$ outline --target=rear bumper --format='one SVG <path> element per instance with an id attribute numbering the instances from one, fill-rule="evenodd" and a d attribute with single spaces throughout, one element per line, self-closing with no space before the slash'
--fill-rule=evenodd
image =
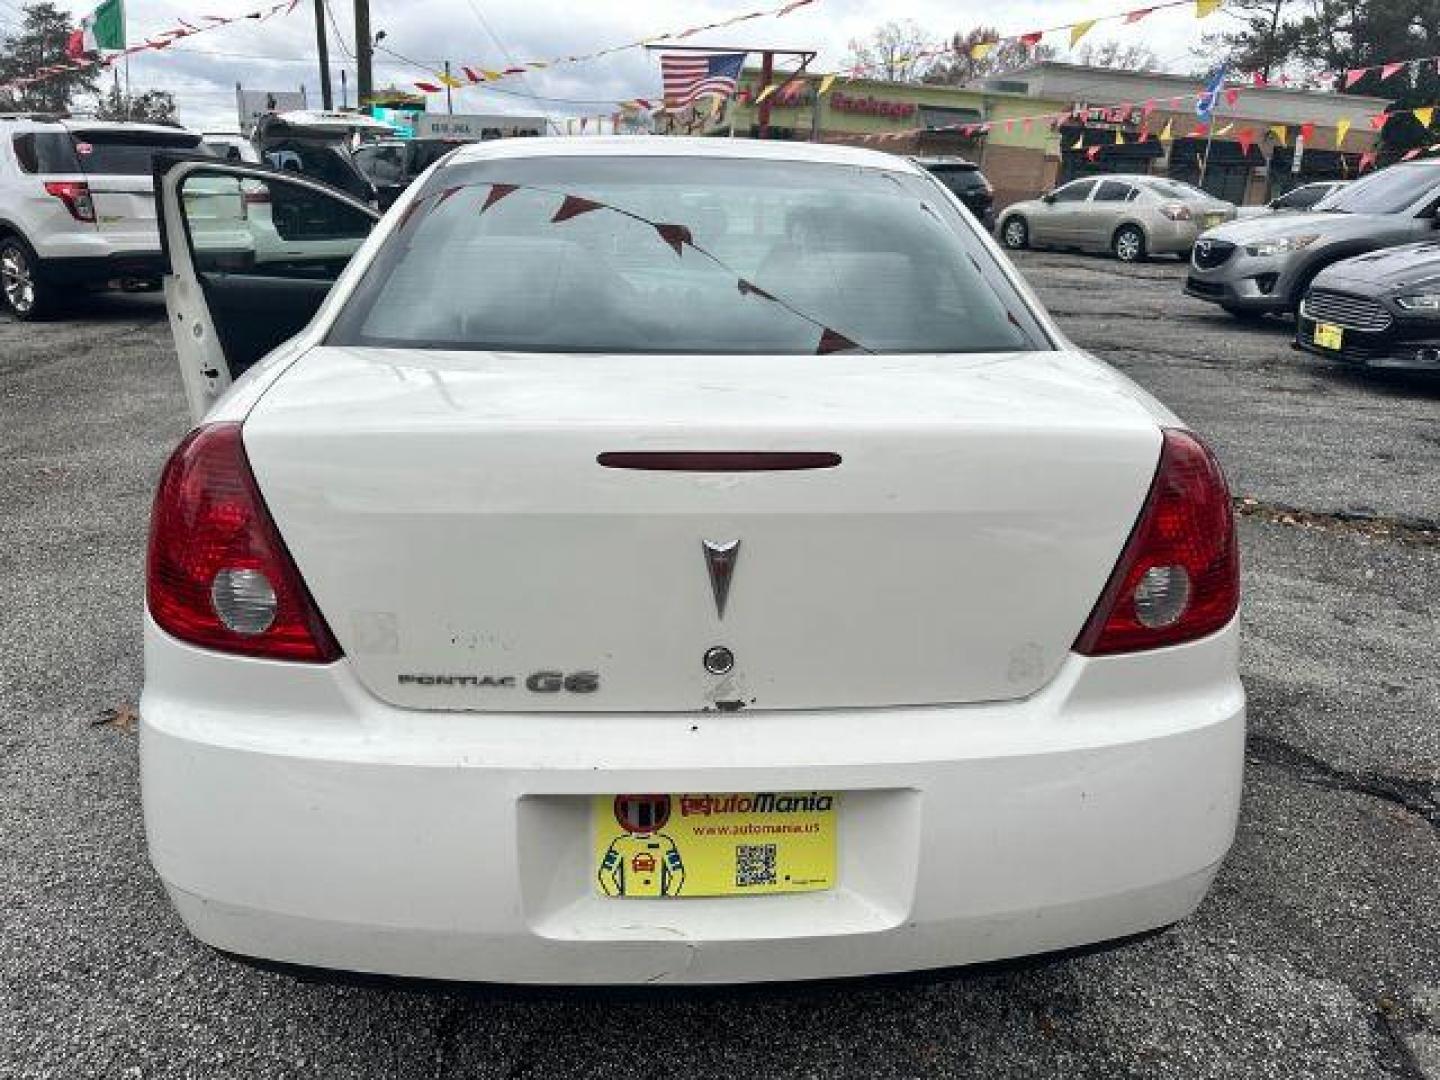
<path id="1" fill-rule="evenodd" d="M 130 278 L 160 279 L 166 272 L 163 256 L 158 252 L 128 251 L 99 256 L 59 257 L 41 258 L 40 273 L 47 282 L 60 285 L 71 284 L 101 284 L 111 281 Z"/>
<path id="2" fill-rule="evenodd" d="M 1091 660 L 1072 655 L 1053 684 L 1025 701 L 976 706 L 720 714 L 466 714 L 397 710 L 369 696 L 341 663 L 317 668 L 223 657 L 181 645 L 147 624 L 141 755 L 145 815 L 151 858 L 184 922 L 198 938 L 227 951 L 286 963 L 426 978 L 545 983 L 726 982 L 823 978 L 960 965 L 1076 947 L 1142 932 L 1181 919 L 1196 907 L 1233 838 L 1243 762 L 1244 695 L 1236 677 L 1236 626 L 1201 642 L 1137 656 Z M 595 894 L 587 814 L 590 795 L 628 791 L 755 791 L 839 790 L 839 886 L 831 892 L 721 899 L 608 899 Z"/>

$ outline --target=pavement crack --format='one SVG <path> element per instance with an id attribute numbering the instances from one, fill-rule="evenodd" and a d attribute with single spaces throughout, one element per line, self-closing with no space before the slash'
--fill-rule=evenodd
<path id="1" fill-rule="evenodd" d="M 1316 786 L 1368 796 L 1393 804 L 1440 830 L 1440 782 L 1399 777 L 1373 772 L 1357 772 L 1340 769 L 1307 752 L 1271 735 L 1251 732 L 1247 740 L 1247 756 L 1288 771 L 1302 782 Z"/>
<path id="2" fill-rule="evenodd" d="M 1381 995 L 1368 1017 L 1376 1042 L 1381 1065 L 1390 1073 L 1405 1080 L 1433 1080 L 1433 1076 L 1418 1060 L 1409 1038 L 1421 1026 L 1420 1022 L 1411 1012 L 1388 995 Z"/>
<path id="3" fill-rule="evenodd" d="M 1297 528 L 1358 534 L 1381 540 L 1390 540 L 1413 546 L 1440 547 L 1440 519 L 1408 515 L 1384 515 L 1366 510 L 1312 511 L 1284 504 L 1248 497 L 1235 497 L 1234 504 L 1236 513 L 1241 516 L 1258 518 L 1274 524 Z"/>

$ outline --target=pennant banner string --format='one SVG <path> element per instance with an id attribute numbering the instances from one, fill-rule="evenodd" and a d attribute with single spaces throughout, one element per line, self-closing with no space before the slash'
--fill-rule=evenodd
<path id="1" fill-rule="evenodd" d="M 279 0 L 279 2 L 235 16 L 204 16 L 203 26 L 180 19 L 174 27 L 146 36 L 144 42 L 103 56 L 70 58 L 41 67 L 26 75 L 13 78 L 0 85 L 0 91 L 11 92 L 67 74 L 93 67 L 107 68 L 120 59 L 146 52 L 164 49 L 178 41 L 210 32 L 238 22 L 254 20 L 263 22 L 274 16 L 290 14 L 297 6 L 300 0 Z"/>

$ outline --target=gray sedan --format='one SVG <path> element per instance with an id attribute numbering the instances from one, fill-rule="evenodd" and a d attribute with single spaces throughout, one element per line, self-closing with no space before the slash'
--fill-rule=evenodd
<path id="1" fill-rule="evenodd" d="M 1324 200 L 1320 212 L 1278 215 L 1233 222 L 1205 234 L 1196 242 L 1185 292 L 1243 318 L 1294 310 L 1319 271 L 1337 261 L 1367 252 L 1434 237 L 1440 203 L 1440 160 L 1401 163 L 1370 174 Z"/>
<path id="2" fill-rule="evenodd" d="M 1154 253 L 1187 256 L 1200 232 L 1235 218 L 1236 207 L 1184 183 L 1154 176 L 1117 174 L 1075 180 L 1036 199 L 1012 204 L 1000 215 L 998 232 L 1002 243 L 1012 249 L 1040 246 L 1069 247 L 1113 252 L 1121 261 L 1134 262 Z"/>

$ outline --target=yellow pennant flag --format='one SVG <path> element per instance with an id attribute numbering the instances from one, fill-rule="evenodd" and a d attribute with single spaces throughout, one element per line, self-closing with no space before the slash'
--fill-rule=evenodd
<path id="1" fill-rule="evenodd" d="M 1434 106 L 1428 106 L 1414 109 L 1413 114 L 1417 120 L 1423 126 L 1428 129 L 1434 114 Z"/>
<path id="2" fill-rule="evenodd" d="M 1217 137 L 1227 135 L 1233 128 L 1233 123 L 1228 123 L 1214 133 Z"/>
<path id="3" fill-rule="evenodd" d="M 1074 143 L 1069 147 L 1073 151 L 1078 151 L 1084 148 L 1084 139 L 1083 133 L 1077 137 Z"/>
<path id="4" fill-rule="evenodd" d="M 503 74 L 498 71 L 487 69 L 481 69 L 481 76 L 487 81 L 497 81 L 503 78 Z"/>
<path id="5" fill-rule="evenodd" d="M 765 87 L 755 99 L 755 103 L 758 104 L 764 101 L 774 93 L 778 87 L 778 84 L 772 84 Z"/>
<path id="6" fill-rule="evenodd" d="M 1203 18 L 1212 14 L 1223 5 L 1224 0 L 1195 0 L 1196 14 L 1197 18 Z"/>
<path id="7" fill-rule="evenodd" d="M 1167 143 L 1173 139 L 1173 121 L 1168 118 L 1165 125 L 1159 136 L 1160 142 Z"/>
<path id="8" fill-rule="evenodd" d="M 1288 130 L 1286 125 L 1280 124 L 1270 126 L 1270 132 L 1275 135 L 1277 142 L 1282 147 L 1286 147 Z"/>
<path id="9" fill-rule="evenodd" d="M 1125 145 L 1125 140 L 1121 131 L 1118 129 L 1114 132 L 1115 138 L 1115 145 Z"/>
<path id="10" fill-rule="evenodd" d="M 466 84 L 460 79 L 448 74 L 441 73 L 437 75 L 438 80 L 444 85 L 451 88 L 461 88 Z"/>
<path id="11" fill-rule="evenodd" d="M 1341 148 L 1348 132 L 1352 125 L 1351 119 L 1347 117 L 1343 117 L 1337 121 L 1336 128 L 1336 149 Z"/>
<path id="12" fill-rule="evenodd" d="M 1090 19 L 1075 23 L 1071 28 L 1070 42 L 1072 48 L 1091 30 L 1098 20 L 1096 19 Z"/>
<path id="13" fill-rule="evenodd" d="M 817 92 L 817 96 L 822 97 L 828 93 L 836 78 L 835 74 L 827 74 L 822 78 Z"/>
<path id="14" fill-rule="evenodd" d="M 993 41 L 984 41 L 973 44 L 970 48 L 970 55 L 972 59 L 979 60 L 984 59 L 997 43 Z"/>

